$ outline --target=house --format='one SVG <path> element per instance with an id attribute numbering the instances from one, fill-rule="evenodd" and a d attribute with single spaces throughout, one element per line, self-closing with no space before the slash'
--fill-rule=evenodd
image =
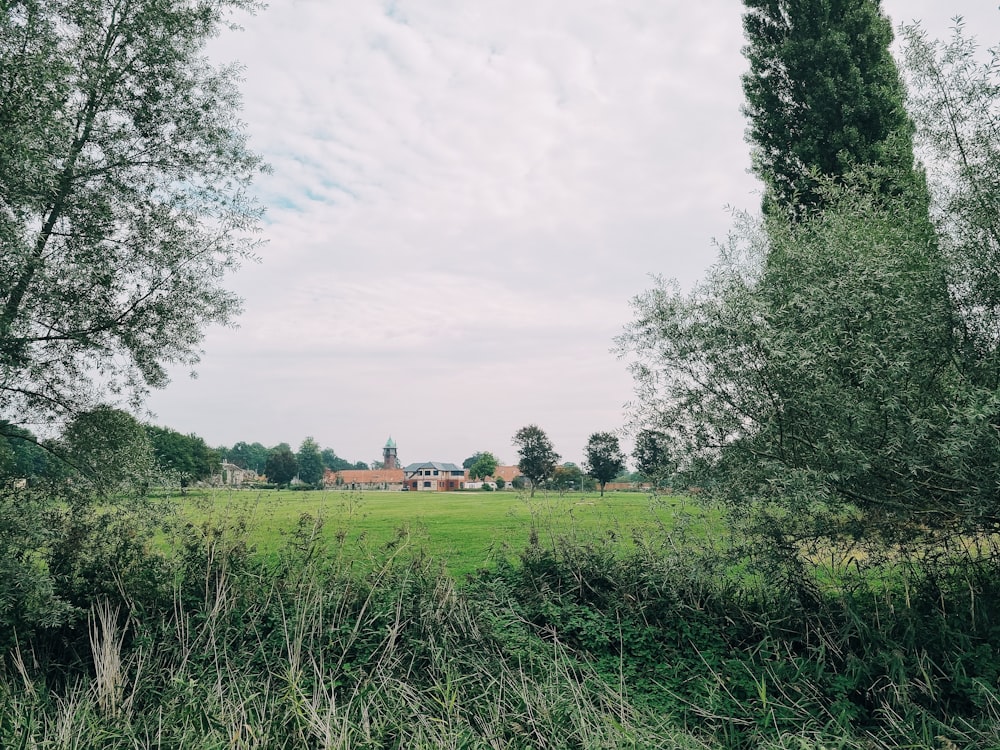
<path id="1" fill-rule="evenodd" d="M 404 468 L 404 476 L 405 488 L 411 491 L 450 491 L 464 489 L 466 473 L 463 468 L 454 464 L 431 461 L 427 462 L 410 464 Z"/>
<path id="2" fill-rule="evenodd" d="M 327 470 L 324 475 L 324 485 L 328 487 L 334 487 L 351 490 L 402 490 L 404 481 L 404 470 L 393 468 L 371 470 L 344 470 L 336 472 Z"/>

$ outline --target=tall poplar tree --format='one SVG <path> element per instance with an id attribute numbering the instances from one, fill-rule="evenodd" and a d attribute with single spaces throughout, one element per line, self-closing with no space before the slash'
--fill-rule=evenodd
<path id="1" fill-rule="evenodd" d="M 744 28 L 748 44 L 743 50 L 751 66 L 743 81 L 754 170 L 767 186 L 763 205 L 768 214 L 779 212 L 797 218 L 823 204 L 822 177 L 842 177 L 857 167 L 875 168 L 878 191 L 895 194 L 914 183 L 913 126 L 904 108 L 904 87 L 889 48 L 893 38 L 891 23 L 881 10 L 879 0 L 745 0 Z"/>

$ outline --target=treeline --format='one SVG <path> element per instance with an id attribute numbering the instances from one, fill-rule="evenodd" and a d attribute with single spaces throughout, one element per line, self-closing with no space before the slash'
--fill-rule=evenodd
<path id="1" fill-rule="evenodd" d="M 141 423 L 127 412 L 108 406 L 77 414 L 54 438 L 40 439 L 29 430 L 7 423 L 0 423 L 0 477 L 6 481 L 30 483 L 81 475 L 96 485 L 114 488 L 127 479 L 143 477 L 144 483 L 161 481 L 183 485 L 208 479 L 219 471 L 221 455 L 196 434 L 184 434 L 172 429 Z"/>
<path id="2" fill-rule="evenodd" d="M 333 448 L 321 448 L 312 437 L 307 437 L 299 446 L 298 450 L 293 452 L 289 443 L 281 443 L 269 448 L 260 443 L 248 443 L 240 441 L 231 447 L 221 446 L 215 449 L 223 460 L 232 462 L 243 469 L 249 469 L 265 476 L 272 477 L 267 471 L 267 462 L 276 452 L 285 455 L 292 454 L 295 458 L 297 464 L 305 465 L 308 474 L 316 463 L 315 456 L 319 455 L 319 464 L 331 471 L 344 471 L 350 469 L 367 469 L 371 467 L 363 461 L 349 461 L 337 455 Z"/>
<path id="3" fill-rule="evenodd" d="M 364 462 L 352 463 L 341 458 L 331 448 L 320 448 L 311 437 L 305 439 L 295 453 L 286 442 L 268 448 L 259 443 L 238 442 L 232 447 L 210 447 L 203 438 L 193 433 L 186 434 L 170 428 L 140 423 L 127 412 L 108 406 L 75 415 L 55 438 L 41 439 L 29 430 L 7 422 L 0 422 L 0 480 L 29 483 L 83 474 L 98 484 L 117 485 L 123 476 L 145 477 L 144 481 L 178 484 L 183 487 L 218 476 L 223 461 L 229 461 L 278 485 L 288 484 L 295 476 L 307 485 L 321 485 L 325 470 L 368 469 Z"/>

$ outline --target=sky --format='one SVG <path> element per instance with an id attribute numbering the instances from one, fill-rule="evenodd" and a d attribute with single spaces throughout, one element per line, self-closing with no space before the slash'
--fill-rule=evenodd
<path id="1" fill-rule="evenodd" d="M 713 239 L 726 237 L 734 209 L 757 211 L 761 188 L 749 170 L 740 78 L 744 69 L 740 0 L 273 0 L 268 9 L 235 19 L 244 28 L 212 40 L 208 55 L 218 63 L 240 62 L 246 127 L 252 145 L 273 168 L 253 188 L 266 211 L 258 263 L 248 264 L 226 282 L 245 302 L 237 327 L 208 329 L 196 378 L 180 368 L 147 402 L 155 423 L 200 435 L 213 447 L 243 441 L 298 446 L 307 435 L 351 461 L 378 460 L 388 436 L 398 442 L 400 461 L 460 461 L 478 451 L 491 451 L 508 464 L 518 460 L 511 438 L 522 425 L 538 424 L 564 459 L 581 463 L 590 433 L 623 430 L 633 393 L 627 366 L 614 352 L 614 338 L 631 319 L 630 301 L 661 275 L 691 287 L 716 257 Z M 932 36 L 946 37 L 957 13 L 985 47 L 1000 43 L 1000 15 L 995 0 L 883 0 L 894 25 L 920 18 Z M 622 446 L 630 451 L 631 437 L 621 431 Z"/>

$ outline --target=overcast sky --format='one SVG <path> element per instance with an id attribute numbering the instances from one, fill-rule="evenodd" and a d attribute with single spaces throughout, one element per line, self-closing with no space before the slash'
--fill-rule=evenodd
<path id="1" fill-rule="evenodd" d="M 307 435 L 351 461 L 376 459 L 391 434 L 403 461 L 460 461 L 477 450 L 490 450 L 509 463 L 517 460 L 510 440 L 517 429 L 532 422 L 546 430 L 564 459 L 580 462 L 589 433 L 622 428 L 633 382 L 612 351 L 614 337 L 630 319 L 629 300 L 651 284 L 650 273 L 676 277 L 688 287 L 714 259 L 712 239 L 727 234 L 731 207 L 757 210 L 760 188 L 750 174 L 739 76 L 744 69 L 740 0 L 274 0 L 269 8 L 211 44 L 212 58 L 244 65 L 244 116 L 252 144 L 274 168 L 255 187 L 267 211 L 259 264 L 246 266 L 228 282 L 246 301 L 238 329 L 210 329 L 196 380 L 181 371 L 148 402 L 156 423 L 203 436 L 211 445 L 298 443 Z M 883 7 L 896 24 L 919 18 L 934 36 L 945 36 L 957 12 L 986 47 L 1000 42 L 1000 13 L 995 0 L 884 0 Z"/>

